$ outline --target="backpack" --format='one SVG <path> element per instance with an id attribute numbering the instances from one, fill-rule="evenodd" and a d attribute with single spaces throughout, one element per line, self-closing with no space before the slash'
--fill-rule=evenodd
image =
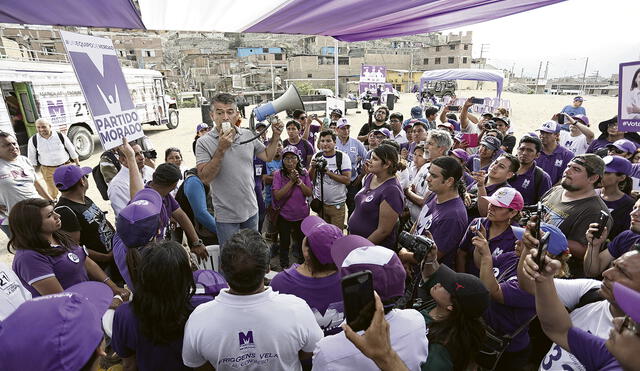
<path id="1" fill-rule="evenodd" d="M 36 166 L 40 166 L 40 164 L 38 158 L 38 142 L 36 138 L 37 134 L 32 136 L 31 140 L 33 145 L 35 149 Z M 65 145 L 64 135 L 60 132 L 56 132 L 64 148 L 66 153 L 69 155 L 69 159 L 71 160 L 71 155 Z"/>
<path id="2" fill-rule="evenodd" d="M 103 200 L 109 200 L 108 195 L 108 185 L 100 169 L 100 163 L 94 167 L 93 166 L 92 172 L 93 178 L 97 188 L 99 191 Z M 118 171 L 122 168 L 120 163 L 113 152 L 109 151 L 105 151 L 100 157 L 100 161 L 102 161 L 104 157 L 115 166 Z"/>

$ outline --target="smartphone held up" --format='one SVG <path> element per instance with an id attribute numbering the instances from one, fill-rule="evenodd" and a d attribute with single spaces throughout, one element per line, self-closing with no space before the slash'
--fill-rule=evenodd
<path id="1" fill-rule="evenodd" d="M 375 310 L 375 302 L 373 286 L 373 276 L 371 271 L 367 270 L 351 274 L 342 278 L 341 283 L 344 307 L 344 311 L 347 323 L 351 328 L 355 332 L 367 329 L 371 323 Z"/>

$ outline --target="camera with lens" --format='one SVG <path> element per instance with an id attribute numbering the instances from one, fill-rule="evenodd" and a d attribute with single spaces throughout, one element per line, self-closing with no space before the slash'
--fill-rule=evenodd
<path id="1" fill-rule="evenodd" d="M 402 231 L 398 239 L 399 244 L 414 254 L 415 261 L 421 262 L 428 253 L 433 247 L 435 243 L 432 239 L 419 235 L 413 235 L 405 231 Z"/>
<path id="2" fill-rule="evenodd" d="M 314 159 L 314 166 L 316 169 L 316 171 L 323 172 L 325 172 L 327 167 L 327 161 L 325 158 L 321 157 Z"/>
<path id="3" fill-rule="evenodd" d="M 143 153 L 144 157 L 150 159 L 154 160 L 157 159 L 157 151 L 153 149 L 145 151 L 143 151 Z"/>
<path id="4" fill-rule="evenodd" d="M 368 93 L 363 97 L 362 98 L 362 108 L 369 111 L 373 114 L 373 109 L 374 107 L 372 103 L 379 100 L 379 98 L 375 96 L 372 96 L 370 92 L 366 92 Z"/>
<path id="5" fill-rule="evenodd" d="M 543 217 L 543 215 L 547 210 L 543 204 L 539 202 L 538 204 L 524 206 L 521 212 L 521 216 L 518 223 L 521 227 L 526 227 L 530 219 L 534 216 L 538 216 L 539 219 Z"/>

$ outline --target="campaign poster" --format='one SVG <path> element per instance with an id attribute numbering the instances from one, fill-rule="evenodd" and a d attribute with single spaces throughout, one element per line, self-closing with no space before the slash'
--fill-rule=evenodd
<path id="1" fill-rule="evenodd" d="M 631 131 L 636 132 L 640 131 L 640 61 L 634 61 L 636 62 L 621 63 L 619 67 L 619 83 L 618 106 L 618 129 L 621 131 Z"/>
<path id="2" fill-rule="evenodd" d="M 110 39 L 68 32 L 60 31 L 63 42 L 91 114 L 101 142 L 105 151 L 122 144 L 122 138 L 126 137 L 129 142 L 144 136 L 141 121 L 131 97 L 113 44 Z"/>
<path id="3" fill-rule="evenodd" d="M 359 82 L 359 91 L 362 96 L 363 93 L 370 92 L 374 96 L 378 96 L 377 92 L 379 88 L 381 95 L 385 95 L 384 94 L 389 92 L 393 92 L 393 84 L 389 83 L 369 83 Z"/>
<path id="4" fill-rule="evenodd" d="M 379 83 L 384 84 L 386 81 L 386 66 L 365 65 L 361 65 L 360 82 L 363 83 Z"/>

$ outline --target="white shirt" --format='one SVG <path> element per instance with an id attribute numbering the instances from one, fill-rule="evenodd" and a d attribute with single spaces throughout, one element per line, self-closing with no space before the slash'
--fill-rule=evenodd
<path id="1" fill-rule="evenodd" d="M 185 326 L 182 354 L 184 365 L 194 368 L 202 366 L 208 360 L 217 371 L 232 370 L 302 370 L 298 355 L 299 350 L 311 353 L 323 334 L 311 310 L 304 300 L 292 295 L 276 293 L 268 286 L 264 292 L 247 296 L 229 294 L 228 289 L 223 289 L 215 300 L 198 306 L 191 314 Z"/>
<path id="2" fill-rule="evenodd" d="M 582 133 L 577 136 L 571 136 L 570 132 L 563 129 L 560 133 L 560 144 L 569 150 L 576 155 L 584 154 L 589 146 L 586 136 Z"/>
<path id="3" fill-rule="evenodd" d="M 612 320 L 612 315 L 610 311 L 610 304 L 607 300 L 604 300 L 589 304 L 574 310 L 570 314 L 571 319 L 573 326 L 582 330 L 604 339 L 608 338 L 610 329 L 613 327 Z M 560 299 L 566 307 L 572 309 L 577 305 L 582 295 L 589 291 L 590 289 L 600 287 L 601 283 L 600 281 L 589 279 L 554 279 L 557 292 Z M 586 370 L 575 356 L 554 343 L 543 359 L 540 365 L 540 370 L 553 370 L 562 371 L 571 369 L 575 371 L 582 370 Z"/>
<path id="4" fill-rule="evenodd" d="M 31 293 L 23 287 L 18 277 L 9 266 L 2 262 L 0 262 L 0 321 L 4 320 L 24 302 L 31 299 L 32 297 Z"/>
<path id="5" fill-rule="evenodd" d="M 127 167 L 122 166 L 120 170 L 109 183 L 107 193 L 116 218 L 123 208 L 127 206 L 130 200 L 129 171 Z M 154 169 L 146 165 L 145 165 L 142 170 L 143 183 L 145 184 L 152 180 Z"/>
<path id="6" fill-rule="evenodd" d="M 392 131 L 391 133 L 393 136 L 393 138 L 392 139 L 396 141 L 399 144 L 407 143 L 408 141 L 406 135 L 406 133 L 402 128 L 399 133 L 396 135 L 395 136 Z"/>
<path id="7" fill-rule="evenodd" d="M 63 134 L 64 143 L 61 142 L 58 134 L 55 130 L 51 130 L 51 134 L 49 138 L 46 139 L 38 133 L 35 134 L 35 138 L 31 137 L 28 141 L 28 157 L 32 164 L 38 164 L 48 166 L 58 166 L 63 164 L 70 160 L 74 160 L 78 158 L 78 156 L 72 143 L 67 136 Z M 37 142 L 37 149 L 33 144 L 34 138 Z M 37 152 L 37 160 L 36 157 L 36 150 Z"/>
<path id="8" fill-rule="evenodd" d="M 414 177 L 411 183 L 415 185 L 415 193 L 423 197 L 428 191 L 428 185 L 426 180 L 428 175 L 429 166 L 428 162 L 419 169 L 417 173 Z M 414 221 L 417 221 L 421 211 L 423 207 L 417 205 L 409 200 L 407 200 L 407 205 L 411 215 L 411 219 Z"/>
<path id="9" fill-rule="evenodd" d="M 389 323 L 389 329 L 391 344 L 409 370 L 420 370 L 420 365 L 426 361 L 428 354 L 428 343 L 424 318 L 418 311 L 411 309 L 400 310 L 394 309 L 384 316 Z M 313 357 L 313 370 L 351 371 L 356 370 L 378 370 L 374 362 L 365 356 L 346 338 L 345 333 L 341 332 L 324 338 L 319 342 Z"/>
<path id="10" fill-rule="evenodd" d="M 324 204 L 329 205 L 336 205 L 344 203 L 346 199 L 347 189 L 345 184 L 337 182 L 325 174 L 323 177 L 324 181 L 323 193 L 324 195 Z M 332 172 L 340 175 L 341 173 L 337 168 L 336 156 L 337 156 L 338 150 L 336 150 L 336 155 L 327 158 L 323 153 L 323 157 L 327 162 L 327 172 L 331 171 Z M 349 156 L 343 152 L 341 165 L 343 174 L 346 171 L 351 171 L 351 162 Z M 321 195 L 320 178 L 320 174 L 316 175 L 317 182 L 314 181 L 314 188 L 313 192 L 314 198 L 320 199 Z"/>
<path id="11" fill-rule="evenodd" d="M 36 174 L 34 168 L 26 157 L 22 156 L 18 156 L 14 161 L 10 162 L 0 159 L 0 205 L 5 206 L 7 210 L 6 213 L 0 211 L 0 220 L 2 225 L 8 225 L 8 216 L 11 209 L 15 204 L 22 200 L 29 198 L 41 198 L 37 192 L 35 186 Z"/>

